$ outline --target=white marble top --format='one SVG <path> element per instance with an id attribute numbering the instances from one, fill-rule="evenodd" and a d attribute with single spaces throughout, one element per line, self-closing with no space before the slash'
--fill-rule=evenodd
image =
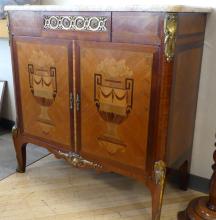
<path id="1" fill-rule="evenodd" d="M 9 5 L 4 7 L 5 11 L 18 10 L 41 11 L 148 11 L 157 12 L 161 11 L 166 12 L 205 12 L 209 13 L 213 10 L 209 7 L 195 6 L 189 5 L 183 4 L 185 5 L 166 4 L 156 3 L 152 4 L 144 2 L 142 1 L 144 0 L 116 0 L 113 2 L 112 0 L 104 2 L 105 1 L 100 1 L 92 0 L 87 2 L 84 0 L 74 0 L 70 2 L 72 3 L 71 4 L 63 5 L 25 5 L 21 6 L 15 5 Z"/>

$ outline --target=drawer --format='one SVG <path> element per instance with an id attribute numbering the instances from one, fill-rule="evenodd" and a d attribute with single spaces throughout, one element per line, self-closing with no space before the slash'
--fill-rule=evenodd
<path id="1" fill-rule="evenodd" d="M 42 36 L 54 38 L 63 38 L 68 39 L 85 40 L 106 41 L 110 41 L 111 14 L 110 12 L 63 12 L 65 13 L 59 12 L 46 12 L 42 14 L 43 23 Z"/>
<path id="2" fill-rule="evenodd" d="M 163 33 L 163 19 L 164 15 L 163 13 L 145 12 L 113 12 L 112 19 L 112 41 L 115 42 L 122 42 L 135 43 L 159 45 L 161 41 L 161 37 Z"/>
<path id="3" fill-rule="evenodd" d="M 31 36 L 39 36 L 44 37 L 64 39 L 77 40 L 110 41 L 111 17 L 111 12 L 45 12 L 19 11 L 15 11 L 10 14 L 10 18 L 11 28 L 12 34 L 16 35 Z"/>
<path id="4" fill-rule="evenodd" d="M 36 12 L 30 11 L 27 12 L 23 11 L 12 11 L 9 13 L 10 31 L 12 35 L 32 36 L 40 36 L 41 32 L 42 25 L 41 24 L 42 21 L 41 20 L 40 12 Z"/>

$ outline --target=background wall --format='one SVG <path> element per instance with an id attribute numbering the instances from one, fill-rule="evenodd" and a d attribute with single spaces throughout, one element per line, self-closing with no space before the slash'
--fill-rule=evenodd
<path id="1" fill-rule="evenodd" d="M 212 155 L 215 148 L 214 146 L 216 129 L 216 57 L 216 31 L 215 27 L 216 23 L 216 2 L 210 4 L 214 6 L 214 11 L 208 16 L 207 23 L 204 49 L 202 65 L 200 84 L 197 111 L 195 132 L 194 139 L 194 144 L 192 157 L 192 161 L 191 172 L 196 175 L 205 177 L 209 179 L 212 173 L 211 166 L 213 163 Z"/>
<path id="2" fill-rule="evenodd" d="M 0 80 L 6 80 L 7 82 L 6 93 L 4 98 L 2 114 L 1 116 L 8 119 L 15 121 L 16 117 L 15 105 L 14 96 L 13 84 L 12 71 L 11 63 L 10 50 L 9 43 L 7 39 L 0 39 Z"/>
<path id="3" fill-rule="evenodd" d="M 11 63 L 10 50 L 7 33 L 8 32 L 7 27 L 7 22 L 4 18 L 4 20 L 0 20 L 0 80 L 6 80 L 7 82 L 6 93 L 4 98 L 3 107 L 0 117 L 1 117 L 14 121 L 16 120 L 16 113 L 14 95 L 13 83 L 12 70 Z M 4 15 L 3 10 L 4 5 L 11 4 L 21 4 L 28 3 L 28 4 L 32 3 L 36 4 L 40 4 L 40 0 L 0 0 L 0 15 Z"/>
<path id="4" fill-rule="evenodd" d="M 56 0 L 41 0 L 41 4 L 46 5 L 53 4 L 57 5 L 66 4 L 71 4 L 71 0 L 60 0 L 62 1 Z"/>
<path id="5" fill-rule="evenodd" d="M 208 16 L 207 22 L 205 42 L 204 45 L 204 51 L 202 67 L 201 74 L 199 96 L 198 100 L 196 124 L 195 128 L 194 143 L 192 159 L 191 173 L 203 177 L 208 178 L 212 175 L 211 164 L 213 163 L 212 154 L 213 154 L 215 138 L 214 135 L 216 131 L 216 70 L 215 53 L 216 55 L 216 31 L 215 27 L 216 19 L 216 2 L 208 0 L 202 1 L 195 0 L 185 1 L 184 0 L 178 1 L 179 0 L 172 1 L 166 0 L 164 1 L 160 1 L 160 5 L 164 2 L 167 3 L 199 5 L 204 5 L 214 7 L 214 10 L 212 14 Z M 15 115 L 13 87 L 10 58 L 9 52 L 9 48 L 7 40 L 0 39 L 0 80 L 2 79 L 8 80 L 8 91 L 6 95 L 6 99 L 4 103 L 4 109 L 3 116 L 10 119 L 15 120 Z M 71 0 L 64 0 L 60 1 L 54 0 L 41 0 L 41 4 L 71 4 Z M 185 127 L 187 124 L 185 121 Z"/>

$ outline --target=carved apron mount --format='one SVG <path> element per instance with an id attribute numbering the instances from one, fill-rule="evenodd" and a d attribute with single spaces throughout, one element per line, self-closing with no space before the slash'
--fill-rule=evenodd
<path id="1" fill-rule="evenodd" d="M 66 153 L 59 150 L 55 154 L 61 158 L 64 158 L 66 160 L 75 167 L 80 168 L 87 168 L 102 169 L 102 166 L 94 162 L 90 161 L 87 160 L 83 158 L 79 155 L 73 152 L 68 152 Z"/>

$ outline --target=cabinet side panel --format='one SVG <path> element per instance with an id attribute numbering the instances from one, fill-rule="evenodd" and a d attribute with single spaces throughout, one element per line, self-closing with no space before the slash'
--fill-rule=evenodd
<path id="1" fill-rule="evenodd" d="M 177 52 L 176 57 L 174 68 L 174 74 L 172 92 L 172 97 L 170 113 L 169 122 L 168 138 L 167 149 L 167 160 L 169 167 L 176 168 L 182 164 L 186 160 L 190 160 L 193 140 L 194 126 L 195 125 L 196 109 L 198 90 L 200 74 L 200 68 L 202 56 L 202 47 L 198 47 L 196 48 L 186 49 Z"/>
<path id="2" fill-rule="evenodd" d="M 179 37 L 181 37 L 187 35 L 191 35 L 198 34 L 198 33 L 202 34 L 205 32 L 206 14 L 202 13 L 196 13 L 198 14 L 190 13 L 181 13 L 179 14 L 178 25 L 178 33 Z"/>

